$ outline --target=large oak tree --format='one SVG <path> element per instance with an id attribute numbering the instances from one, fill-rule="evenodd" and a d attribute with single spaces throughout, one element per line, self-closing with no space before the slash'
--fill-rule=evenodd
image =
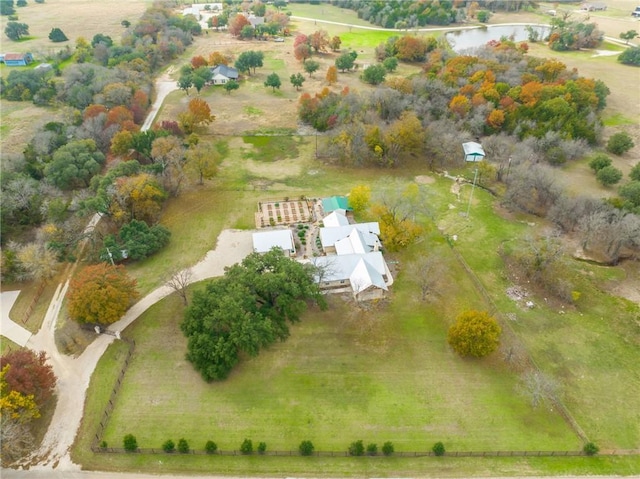
<path id="1" fill-rule="evenodd" d="M 204 290 L 196 291 L 181 327 L 188 340 L 188 358 L 207 381 L 225 379 L 238 361 L 241 354 L 256 356 L 260 350 L 276 341 L 286 339 L 289 334 L 288 323 L 297 322 L 305 309 L 308 301 L 313 301 L 323 307 L 325 303 L 313 278 L 313 268 L 309 265 L 304 265 L 284 256 L 281 250 L 275 249 L 263 255 L 254 252 L 241 262 L 227 269 L 223 277 L 209 283 Z"/>

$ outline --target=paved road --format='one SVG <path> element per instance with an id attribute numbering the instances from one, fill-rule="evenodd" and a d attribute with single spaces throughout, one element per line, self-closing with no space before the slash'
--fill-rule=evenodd
<path id="1" fill-rule="evenodd" d="M 0 302 L 0 333 L 4 336 L 20 346 L 24 347 L 32 334 L 31 332 L 17 323 L 10 319 L 9 314 L 20 293 L 19 289 L 18 291 L 7 291 L 1 293 Z"/>

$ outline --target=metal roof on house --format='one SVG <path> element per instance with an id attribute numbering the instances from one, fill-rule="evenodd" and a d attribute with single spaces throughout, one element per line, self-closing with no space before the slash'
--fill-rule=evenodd
<path id="1" fill-rule="evenodd" d="M 376 222 L 371 222 L 369 223 L 361 223 L 345 226 L 324 228 L 320 228 L 320 237 L 323 248 L 334 246 L 337 242 L 346 238 L 355 230 L 361 233 L 365 245 L 372 247 L 379 243 L 378 235 L 380 234 L 379 224 Z"/>
<path id="2" fill-rule="evenodd" d="M 253 247 L 255 252 L 262 253 L 269 252 L 273 247 L 278 247 L 282 249 L 286 252 L 295 252 L 294 242 L 292 233 L 290 229 L 284 230 L 275 230 L 253 233 Z"/>
<path id="3" fill-rule="evenodd" d="M 330 197 L 321 199 L 323 209 L 325 213 L 329 213 L 335 210 L 339 209 L 351 211 L 352 209 L 348 204 L 348 200 L 346 196 L 334 196 Z"/>
<path id="4" fill-rule="evenodd" d="M 350 224 L 346 216 L 346 211 L 342 209 L 336 209 L 328 215 L 323 218 L 322 220 L 324 227 L 333 227 L 346 226 Z"/>
<path id="5" fill-rule="evenodd" d="M 313 258 L 312 263 L 317 267 L 322 268 L 322 281 L 328 282 L 349 280 L 352 288 L 355 293 L 359 293 L 371 286 L 375 286 L 384 290 L 388 290 L 383 277 L 387 272 L 387 268 L 382 253 L 378 251 L 364 254 L 355 254 L 332 256 L 324 256 Z M 319 280 L 320 276 L 315 278 Z"/>

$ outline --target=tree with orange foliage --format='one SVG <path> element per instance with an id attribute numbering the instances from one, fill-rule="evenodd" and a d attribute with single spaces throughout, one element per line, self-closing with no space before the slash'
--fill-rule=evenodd
<path id="1" fill-rule="evenodd" d="M 250 22 L 244 14 L 238 13 L 229 21 L 228 29 L 229 33 L 235 37 L 239 37 L 242 31 L 245 26 L 251 26 Z"/>
<path id="2" fill-rule="evenodd" d="M 113 108 L 107 113 L 107 119 L 105 127 L 116 124 L 120 126 L 126 122 L 133 122 L 134 117 L 132 112 L 126 107 L 121 105 Z"/>
<path id="3" fill-rule="evenodd" d="M 190 62 L 192 67 L 194 70 L 198 68 L 203 66 L 207 66 L 208 64 L 207 60 L 202 56 L 201 55 L 197 55 L 197 56 L 192 57 Z"/>
<path id="4" fill-rule="evenodd" d="M 120 265 L 116 266 L 105 263 L 100 263 L 95 265 L 87 266 L 72 279 L 67 296 L 67 307 L 70 318 L 82 323 L 108 325 L 120 320 L 131 304 L 139 295 L 136 287 L 137 281 L 129 277 L 124 267 Z"/>
<path id="5" fill-rule="evenodd" d="M 520 100 L 525 106 L 530 107 L 534 107 L 539 100 L 540 100 L 543 89 L 543 85 L 537 81 L 532 81 L 523 85 L 520 91 Z"/>
<path id="6" fill-rule="evenodd" d="M 89 118 L 94 118 L 98 116 L 103 113 L 107 114 L 107 109 L 104 105 L 96 104 L 92 104 L 87 106 L 83 112 L 83 120 L 87 120 Z"/>
<path id="7" fill-rule="evenodd" d="M 115 180 L 114 190 L 109 211 L 114 221 L 119 224 L 127 223 L 133 219 L 141 220 L 151 224 L 156 222 L 160 214 L 163 203 L 167 197 L 167 194 L 158 182 L 155 176 L 146 173 L 142 173 L 137 175 L 124 177 L 120 177 Z"/>
<path id="8" fill-rule="evenodd" d="M 490 113 L 487 118 L 486 123 L 492 128 L 496 130 L 500 129 L 505 120 L 505 116 L 503 111 L 498 109 L 493 109 Z"/>
<path id="9" fill-rule="evenodd" d="M 317 53 L 320 51 L 326 51 L 328 47 L 330 42 L 328 33 L 324 30 L 319 30 L 310 35 L 309 39 L 309 43 L 311 47 Z"/>
<path id="10" fill-rule="evenodd" d="M 204 99 L 198 98 L 194 98 L 189 102 L 188 111 L 181 113 L 178 118 L 180 126 L 185 133 L 190 134 L 200 125 L 206 125 L 212 122 L 216 118 L 211 114 L 211 110 L 208 104 Z"/>
<path id="11" fill-rule="evenodd" d="M 146 116 L 146 111 L 150 104 L 148 95 L 144 91 L 140 90 L 136 90 L 134 94 L 130 105 L 130 109 L 133 114 L 133 121 L 137 124 L 143 123 Z"/>
<path id="12" fill-rule="evenodd" d="M 470 102 L 468 98 L 462 95 L 457 95 L 452 98 L 449 104 L 449 109 L 460 117 L 462 118 L 466 116 L 469 111 L 471 107 Z"/>
<path id="13" fill-rule="evenodd" d="M 229 56 L 225 55 L 220 52 L 215 51 L 209 55 L 208 64 L 210 66 L 226 65 L 227 66 L 230 64 L 232 60 Z"/>

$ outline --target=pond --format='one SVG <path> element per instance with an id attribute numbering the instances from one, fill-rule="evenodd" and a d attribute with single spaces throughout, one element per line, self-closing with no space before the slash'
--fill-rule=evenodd
<path id="1" fill-rule="evenodd" d="M 529 35 L 525 25 L 499 25 L 497 26 L 491 26 L 474 29 L 459 30 L 446 33 L 445 37 L 455 52 L 460 53 L 466 50 L 482 46 L 493 40 L 499 41 L 501 37 L 506 37 L 516 42 L 528 41 Z M 534 30 L 538 32 L 541 40 L 545 38 L 549 31 L 549 26 L 531 25 Z"/>

